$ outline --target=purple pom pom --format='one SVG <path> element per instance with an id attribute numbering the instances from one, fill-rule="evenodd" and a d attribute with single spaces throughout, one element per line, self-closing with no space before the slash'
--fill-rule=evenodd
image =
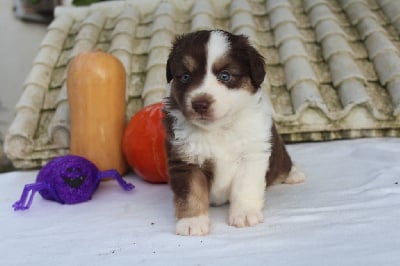
<path id="1" fill-rule="evenodd" d="M 88 160 L 82 157 L 73 155 L 68 155 L 60 157 L 54 159 L 44 166 L 37 176 L 36 183 L 40 182 L 47 183 L 50 187 L 54 189 L 58 199 L 54 197 L 53 193 L 47 190 L 40 190 L 39 192 L 44 199 L 59 201 L 60 203 L 73 204 L 83 202 L 91 199 L 92 195 L 97 188 L 100 181 L 97 176 L 98 170 L 96 166 Z"/>

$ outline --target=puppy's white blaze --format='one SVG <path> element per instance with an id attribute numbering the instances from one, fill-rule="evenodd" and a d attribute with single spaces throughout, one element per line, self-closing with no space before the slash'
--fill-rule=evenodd
<path id="1" fill-rule="evenodd" d="M 228 41 L 227 37 L 223 32 L 219 31 L 212 31 L 210 35 L 209 41 L 207 47 L 207 72 L 211 72 L 211 69 L 213 64 L 216 60 L 222 56 L 230 49 L 230 45 Z"/>
<path id="2" fill-rule="evenodd" d="M 195 90 L 190 93 L 186 101 L 186 105 L 190 108 L 192 99 L 199 95 L 206 94 L 212 96 L 215 102 L 212 107 L 214 120 L 218 120 L 227 115 L 232 107 L 236 107 L 240 102 L 240 99 L 243 99 L 244 94 L 250 94 L 243 90 L 231 91 L 225 86 L 218 81 L 212 70 L 213 64 L 220 58 L 229 51 L 230 47 L 227 37 L 222 31 L 215 31 L 210 34 L 209 41 L 207 45 L 207 64 L 205 77 L 201 85 Z M 205 126 L 201 123 L 197 123 L 194 121 L 199 127 Z"/>

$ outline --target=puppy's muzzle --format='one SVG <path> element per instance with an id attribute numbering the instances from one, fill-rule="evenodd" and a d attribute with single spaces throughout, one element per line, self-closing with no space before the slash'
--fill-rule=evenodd
<path id="1" fill-rule="evenodd" d="M 203 99 L 198 99 L 200 100 L 196 100 L 192 101 L 192 109 L 197 113 L 200 115 L 204 115 L 208 113 L 211 103 L 209 100 Z"/>
<path id="2" fill-rule="evenodd" d="M 194 112 L 202 117 L 206 117 L 211 115 L 212 113 L 212 105 L 214 102 L 214 98 L 209 94 L 205 93 L 201 93 L 201 94 L 194 96 L 191 100 L 191 107 Z"/>

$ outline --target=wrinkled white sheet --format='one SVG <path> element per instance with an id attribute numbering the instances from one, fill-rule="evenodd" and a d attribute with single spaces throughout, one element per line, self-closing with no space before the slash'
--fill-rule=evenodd
<path id="1" fill-rule="evenodd" d="M 63 205 L 42 199 L 38 193 L 30 210 L 14 212 L 11 205 L 19 198 L 24 185 L 34 181 L 37 171 L 0 174 L 0 265 L 7 265 L 307 265 L 400 265 L 400 139 L 365 139 L 319 143 L 294 144 L 287 146 L 293 158 L 307 174 L 306 183 L 296 185 L 279 185 L 269 188 L 266 195 L 265 222 L 255 227 L 239 229 L 226 225 L 227 206 L 211 208 L 212 230 L 210 235 L 205 237 L 181 237 L 174 234 L 175 224 L 171 190 L 167 185 L 154 185 L 143 182 L 132 174 L 127 176 L 126 180 L 135 184 L 137 188 L 132 192 L 124 192 L 114 181 L 102 182 L 91 201 L 75 205 Z"/>

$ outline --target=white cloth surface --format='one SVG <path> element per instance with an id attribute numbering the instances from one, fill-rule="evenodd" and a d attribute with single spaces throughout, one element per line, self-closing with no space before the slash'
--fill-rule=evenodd
<path id="1" fill-rule="evenodd" d="M 35 182 L 37 171 L 4 173 L 0 175 L 0 265 L 231 265 L 399 265 L 400 255 L 400 138 L 381 138 L 298 144 L 287 145 L 292 157 L 308 176 L 305 183 L 294 185 L 276 185 L 267 189 L 263 223 L 255 227 L 239 229 L 226 225 L 228 206 L 210 208 L 212 227 L 210 235 L 203 237 L 182 237 L 174 234 L 175 223 L 172 193 L 167 185 L 148 184 L 132 174 L 124 178 L 136 185 L 135 191 L 124 192 L 115 181 L 102 182 L 91 201 L 74 205 L 64 205 L 43 199 L 37 193 L 29 210 L 16 212 L 10 207 L 20 196 L 25 184 Z"/>

